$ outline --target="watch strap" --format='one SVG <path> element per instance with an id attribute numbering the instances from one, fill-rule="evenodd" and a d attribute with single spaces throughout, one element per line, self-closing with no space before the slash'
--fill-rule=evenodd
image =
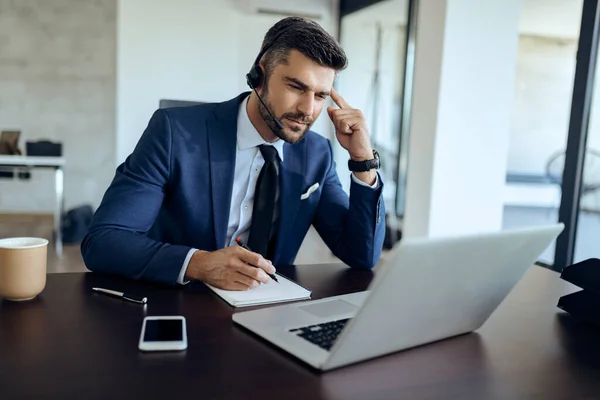
<path id="1" fill-rule="evenodd" d="M 369 160 L 359 161 L 348 160 L 348 169 L 353 172 L 365 172 L 369 171 L 373 169 L 379 169 L 380 165 L 379 156 L 377 152 L 374 149 L 373 152 L 374 158 Z"/>

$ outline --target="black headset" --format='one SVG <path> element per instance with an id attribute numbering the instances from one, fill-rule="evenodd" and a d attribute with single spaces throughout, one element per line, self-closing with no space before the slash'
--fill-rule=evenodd
<path id="1" fill-rule="evenodd" d="M 246 80 L 249 87 L 254 90 L 259 100 L 265 108 L 279 129 L 282 130 L 284 127 L 283 123 L 277 118 L 271 112 L 264 102 L 261 97 L 258 93 L 256 89 L 263 82 L 264 74 L 262 69 L 259 64 L 260 60 L 263 56 L 276 42 L 288 28 L 284 28 L 277 34 L 271 40 L 265 44 L 257 56 L 254 63 L 249 71 L 246 75 Z"/>

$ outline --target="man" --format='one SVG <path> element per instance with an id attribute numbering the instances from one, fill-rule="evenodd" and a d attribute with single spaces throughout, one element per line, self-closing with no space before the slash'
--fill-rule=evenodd
<path id="1" fill-rule="evenodd" d="M 337 73 L 347 66 L 346 56 L 336 41 L 317 24 L 306 19 L 293 17 L 280 20 L 266 33 L 261 52 L 246 79 L 253 91 L 221 103 L 156 111 L 132 154 L 117 169 L 115 177 L 96 212 L 90 230 L 80 246 L 88 269 L 171 284 L 199 280 L 227 290 L 244 290 L 268 282 L 277 265 L 292 264 L 310 225 L 314 226 L 333 253 L 352 268 L 372 268 L 379 260 L 385 232 L 382 184 L 376 172 L 378 158 L 372 148 L 362 113 L 350 107 L 332 87 Z M 308 129 L 324 108 L 329 95 L 340 109 L 329 107 L 327 111 L 336 129 L 337 140 L 349 154 L 352 180 L 349 198 L 342 189 L 335 168 L 331 143 Z M 247 243 L 250 251 L 235 244 L 238 238 Z"/>

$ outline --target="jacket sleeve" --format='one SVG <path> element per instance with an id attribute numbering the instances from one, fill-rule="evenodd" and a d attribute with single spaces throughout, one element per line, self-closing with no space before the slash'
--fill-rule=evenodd
<path id="1" fill-rule="evenodd" d="M 385 233 L 385 208 L 382 194 L 383 184 L 380 176 L 378 176 L 379 186 L 375 189 L 361 185 L 351 180 L 350 197 L 345 193 L 337 175 L 331 146 L 329 142 L 330 158 L 330 164 L 324 181 L 324 185 L 313 224 L 321 237 L 334 254 L 350 267 L 370 269 L 378 262 L 382 250 Z"/>
<path id="2" fill-rule="evenodd" d="M 94 216 L 88 233 L 81 244 L 81 251 L 87 268 L 93 271 L 117 274 L 136 279 L 143 279 L 170 284 L 175 284 L 186 256 L 190 248 L 156 241 L 146 235 L 158 216 L 170 178 L 172 134 L 168 116 L 163 109 L 155 112 L 132 154 L 117 168 L 115 176 Z"/>

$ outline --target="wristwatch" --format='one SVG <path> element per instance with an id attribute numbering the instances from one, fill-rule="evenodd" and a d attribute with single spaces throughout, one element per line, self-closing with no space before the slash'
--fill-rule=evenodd
<path id="1" fill-rule="evenodd" d="M 354 161 L 350 159 L 348 162 L 348 167 L 350 171 L 355 172 L 364 172 L 369 171 L 372 169 L 380 169 L 380 160 L 378 152 L 375 150 L 373 150 L 373 154 L 374 158 L 369 160 L 361 161 Z"/>

